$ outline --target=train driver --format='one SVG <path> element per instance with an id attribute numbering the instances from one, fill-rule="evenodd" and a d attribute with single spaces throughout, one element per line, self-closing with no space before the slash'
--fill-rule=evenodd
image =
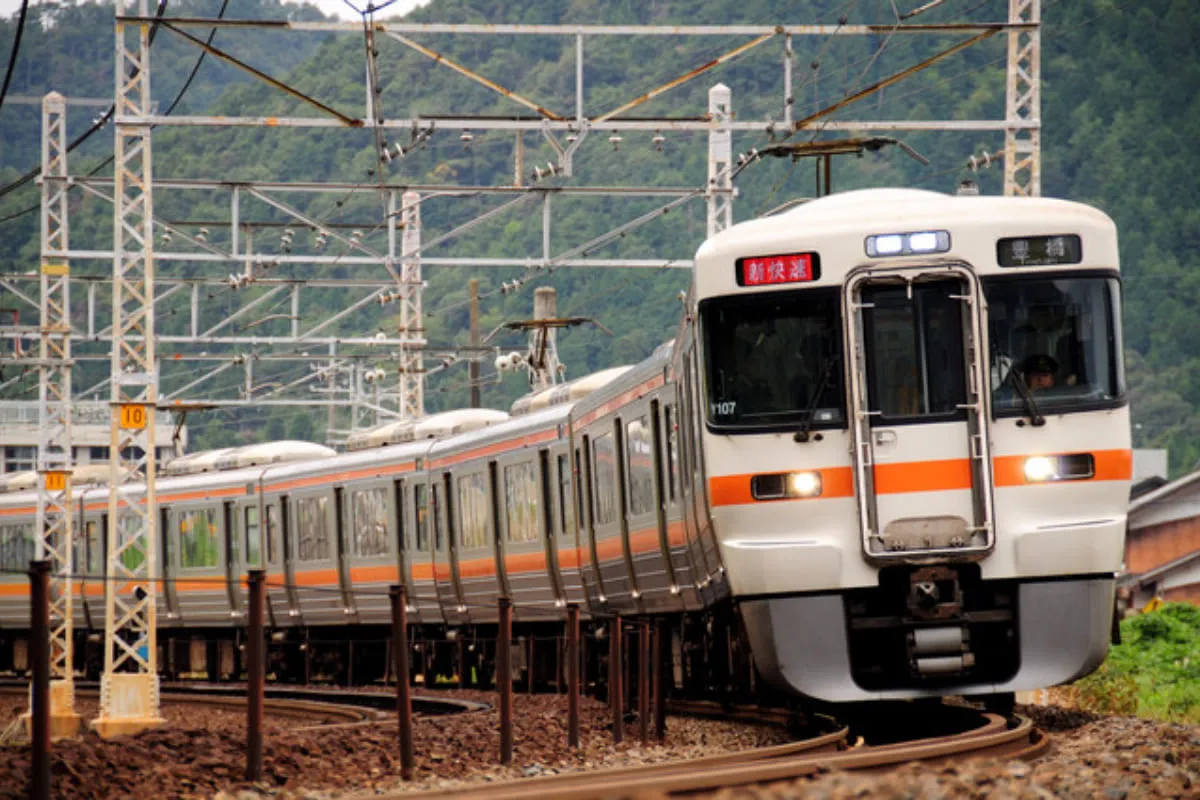
<path id="1" fill-rule="evenodd" d="M 1058 364 L 1053 357 L 1043 354 L 1035 354 L 1026 358 L 1022 363 L 1021 372 L 1030 391 L 1035 392 L 1041 390 L 1046 390 L 1054 388 L 1056 384 L 1056 374 L 1058 370 Z"/>

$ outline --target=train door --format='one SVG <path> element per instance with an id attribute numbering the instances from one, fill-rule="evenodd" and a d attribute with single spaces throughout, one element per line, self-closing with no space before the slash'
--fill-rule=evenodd
<path id="1" fill-rule="evenodd" d="M 336 543 L 336 565 L 339 586 L 341 590 L 344 614 L 351 615 L 357 612 L 350 575 L 350 567 L 351 561 L 349 520 L 345 490 L 341 487 L 334 487 L 334 505 L 332 509 Z"/>
<path id="2" fill-rule="evenodd" d="M 267 586 L 265 610 L 272 625 L 276 625 L 275 610 L 272 600 L 272 584 L 282 583 L 278 561 L 277 547 L 272 547 L 262 524 L 260 502 L 259 497 L 253 497 L 238 504 L 235 510 L 236 522 L 234 526 L 238 532 L 242 557 L 242 564 L 238 580 L 243 598 L 243 608 L 248 608 L 248 589 L 240 579 L 252 569 L 263 569 L 267 578 Z"/>
<path id="3" fill-rule="evenodd" d="M 279 524 L 279 552 L 283 565 L 284 591 L 289 617 L 301 624 L 304 622 L 303 610 L 296 581 L 296 560 L 292 543 L 295 538 L 294 517 L 291 513 L 290 495 L 282 495 L 275 501 L 266 503 L 264 510 L 269 534 L 272 528 L 272 517 L 277 516 Z"/>
<path id="4" fill-rule="evenodd" d="M 565 602 L 563 583 L 559 567 L 557 526 L 558 516 L 554 490 L 555 484 L 552 473 L 549 449 L 540 449 L 538 456 L 538 474 L 543 512 L 543 538 L 545 554 L 546 572 L 556 601 Z"/>
<path id="5" fill-rule="evenodd" d="M 700 538 L 700 504 L 696 462 L 699 457 L 696 451 L 694 429 L 695 417 L 693 413 L 694 399 L 693 389 L 694 379 L 690 366 L 690 355 L 685 353 L 678 407 L 682 475 L 681 479 L 684 531 L 694 587 L 699 591 L 707 584 L 708 577 L 711 573 Z"/>
<path id="6" fill-rule="evenodd" d="M 82 574 L 80 593 L 83 603 L 86 621 L 89 629 L 96 629 L 104 626 L 104 584 L 106 541 L 106 528 L 103 514 L 84 510 L 79 535 L 85 542 L 84 559 L 75 569 Z"/>
<path id="7" fill-rule="evenodd" d="M 427 622 L 442 621 L 443 617 L 436 588 L 433 555 L 433 524 L 430 505 L 430 493 L 427 475 L 418 475 L 406 481 L 411 497 L 411 512 L 412 546 L 408 551 L 408 561 L 412 576 L 412 591 L 410 605 L 415 610 L 414 621 Z"/>
<path id="8" fill-rule="evenodd" d="M 430 476 L 430 504 L 429 515 L 432 525 L 433 572 L 439 604 L 448 623 L 455 624 L 463 621 L 462 617 L 467 610 L 462 600 L 455 573 L 455 565 L 451 562 L 454 556 L 449 513 L 447 498 L 447 483 L 450 473 L 437 473 Z"/>
<path id="9" fill-rule="evenodd" d="M 416 593 L 412 576 L 412 551 L 414 544 L 412 531 L 413 527 L 408 517 L 408 511 L 406 491 L 408 484 L 404 479 L 395 479 L 392 484 L 393 508 L 395 514 L 396 536 L 396 562 L 399 575 L 398 582 L 405 586 L 409 597 L 413 597 Z"/>
<path id="10" fill-rule="evenodd" d="M 244 615 L 248 598 L 244 594 L 245 590 L 241 579 L 246 569 L 244 558 L 243 544 L 244 540 L 234 502 L 225 502 L 222 509 L 226 559 L 225 565 L 226 573 L 226 590 L 230 606 L 231 616 L 239 617 Z"/>
<path id="11" fill-rule="evenodd" d="M 585 570 L 591 581 L 584 579 L 585 589 L 591 602 L 606 603 L 606 596 L 604 584 L 600 571 L 595 532 L 594 499 L 592 489 L 590 436 L 585 435 L 581 437 L 582 446 L 575 449 L 575 485 L 581 529 L 581 535 L 585 540 L 587 551 L 585 559 L 587 563 Z"/>
<path id="12" fill-rule="evenodd" d="M 980 388 L 986 386 L 980 288 L 974 274 L 961 266 L 920 269 L 865 269 L 850 276 L 845 293 L 848 355 L 859 510 L 865 553 L 876 561 L 937 554 L 965 554 L 988 550 L 992 544 L 992 502 L 985 401 Z"/>
<path id="13" fill-rule="evenodd" d="M 580 538 L 580 514 L 575 483 L 572 479 L 570 446 L 559 445 L 559 449 L 552 452 L 554 464 L 556 512 L 558 516 L 558 559 L 556 563 L 566 602 L 583 602 L 583 543 Z"/>

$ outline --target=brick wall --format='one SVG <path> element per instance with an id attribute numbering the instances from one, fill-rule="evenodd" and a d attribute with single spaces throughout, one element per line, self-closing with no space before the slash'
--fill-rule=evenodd
<path id="1" fill-rule="evenodd" d="M 1200 549 L 1200 517 L 1194 517 L 1169 522 L 1135 531 L 1131 531 L 1127 537 L 1126 548 L 1126 567 L 1131 573 L 1139 574 L 1166 564 Z"/>

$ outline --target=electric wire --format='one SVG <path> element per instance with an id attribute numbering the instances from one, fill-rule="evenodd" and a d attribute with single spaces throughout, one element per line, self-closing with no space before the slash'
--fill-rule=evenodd
<path id="1" fill-rule="evenodd" d="M 90 128 L 70 143 L 67 148 L 67 153 L 71 152 L 81 145 L 108 123 L 115 111 L 115 105 L 110 105 L 106 112 L 97 119 Z M 0 198 L 29 183 L 41 174 L 41 166 L 38 165 L 19 178 L 5 186 L 0 188 Z M 149 43 L 151 47 L 168 5 L 168 0 L 159 0 L 154 20 L 149 32 Z M 136 77 L 136 69 L 129 77 Z"/>
<path id="2" fill-rule="evenodd" d="M 21 42 L 26 22 L 29 0 L 23 0 L 19 13 L 19 18 L 13 44 L 10 53 L 3 83 L 0 87 L 0 110 L 2 110 L 9 88 L 14 69 L 20 49 Z"/>

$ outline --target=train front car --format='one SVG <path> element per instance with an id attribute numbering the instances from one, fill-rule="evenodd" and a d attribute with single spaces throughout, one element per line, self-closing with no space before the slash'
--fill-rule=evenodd
<path id="1" fill-rule="evenodd" d="M 876 189 L 829 196 L 780 215 L 735 226 L 700 247 L 695 274 L 696 323 L 684 326 L 698 344 L 699 402 L 712 529 L 760 671 L 776 684 L 821 700 L 844 701 L 965 693 L 998 695 L 1070 681 L 1096 668 L 1106 654 L 1113 608 L 1114 574 L 1120 568 L 1131 465 L 1130 436 L 1121 354 L 1117 232 L 1107 215 L 1077 203 L 1045 199 L 947 196 L 926 191 Z"/>

